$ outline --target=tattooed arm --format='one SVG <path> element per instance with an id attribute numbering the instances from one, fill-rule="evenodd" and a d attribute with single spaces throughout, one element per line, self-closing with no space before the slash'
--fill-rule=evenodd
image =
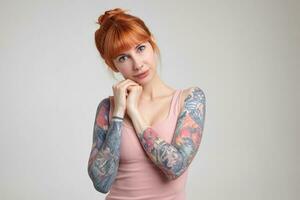
<path id="1" fill-rule="evenodd" d="M 189 89 L 188 95 L 185 99 L 183 108 L 178 118 L 176 126 L 175 131 L 171 144 L 158 137 L 158 135 L 156 131 L 150 127 L 145 127 L 138 135 L 140 141 L 143 147 L 147 154 L 156 166 L 157 165 L 164 173 L 170 179 L 175 179 L 181 175 L 188 167 L 196 154 L 200 144 L 202 136 L 204 126 L 206 106 L 206 100 L 204 92 L 198 87 L 193 87 Z"/>
<path id="2" fill-rule="evenodd" d="M 94 124 L 93 137 L 93 142 L 91 151 L 88 163 L 88 174 L 91 179 L 96 190 L 102 193 L 107 193 L 115 179 L 117 172 L 119 164 L 120 144 L 121 134 L 122 120 L 113 118 L 109 126 L 108 122 L 110 105 L 109 98 L 105 98 L 98 105 Z"/>

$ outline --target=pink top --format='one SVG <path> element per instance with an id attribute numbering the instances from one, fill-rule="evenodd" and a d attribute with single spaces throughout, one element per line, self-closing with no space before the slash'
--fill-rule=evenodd
<path id="1" fill-rule="evenodd" d="M 108 194 L 105 199 L 108 200 L 185 200 L 185 187 L 188 174 L 188 169 L 181 176 L 174 180 L 168 180 L 161 170 L 152 162 L 144 150 L 136 135 L 135 130 L 132 124 L 127 124 L 127 122 L 123 122 L 121 137 L 120 155 L 120 159 L 118 171 L 116 178 Z M 158 132 L 159 137 L 165 140 L 166 142 L 171 143 L 180 109 L 180 99 L 182 91 L 183 90 L 177 89 L 172 97 L 171 108 L 170 106 L 168 117 L 162 121 L 156 123 L 151 127 Z M 111 121 L 112 110 L 110 108 L 109 118 Z M 114 98 L 110 96 L 111 106 Z"/>

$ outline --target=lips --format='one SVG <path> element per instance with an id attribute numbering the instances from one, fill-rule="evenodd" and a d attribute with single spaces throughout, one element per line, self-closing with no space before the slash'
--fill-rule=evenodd
<path id="1" fill-rule="evenodd" d="M 135 77 L 139 77 L 137 78 L 145 76 L 148 72 L 150 70 L 148 70 L 144 72 L 134 76 Z"/>

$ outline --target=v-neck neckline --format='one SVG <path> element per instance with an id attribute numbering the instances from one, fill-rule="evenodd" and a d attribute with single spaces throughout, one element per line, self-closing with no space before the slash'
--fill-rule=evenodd
<path id="1" fill-rule="evenodd" d="M 175 91 L 173 95 L 172 94 L 172 99 L 170 104 L 169 107 L 168 113 L 166 118 L 160 121 L 158 121 L 154 123 L 151 125 L 149 126 L 152 127 L 156 127 L 162 123 L 168 120 L 170 117 L 173 104 L 174 100 L 175 102 L 175 97 L 177 93 L 179 90 L 180 89 L 175 89 Z M 132 124 L 128 124 L 127 121 L 124 120 L 123 123 L 124 126 L 126 127 L 134 130 L 134 126 Z"/>

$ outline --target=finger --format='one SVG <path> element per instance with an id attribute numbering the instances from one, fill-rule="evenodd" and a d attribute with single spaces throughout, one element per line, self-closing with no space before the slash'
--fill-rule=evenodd
<path id="1" fill-rule="evenodd" d="M 134 83 L 130 83 L 130 82 L 126 84 L 123 86 L 123 87 L 127 94 L 127 91 L 131 91 L 133 89 L 131 88 L 137 87 Z"/>
<path id="2" fill-rule="evenodd" d="M 131 83 L 135 85 L 140 85 L 134 81 L 130 79 L 126 79 L 124 82 L 120 83 L 120 86 L 122 86 L 128 83 Z"/>
<path id="3" fill-rule="evenodd" d="M 125 80 L 127 79 L 120 81 L 114 84 L 113 87 L 114 88 L 118 87 L 127 81 Z"/>
<path id="4" fill-rule="evenodd" d="M 129 79 L 125 79 L 127 80 L 123 80 L 112 86 L 113 89 L 120 89 L 125 92 L 125 90 L 127 94 L 128 86 L 138 86 L 140 85 L 135 82 Z"/>

